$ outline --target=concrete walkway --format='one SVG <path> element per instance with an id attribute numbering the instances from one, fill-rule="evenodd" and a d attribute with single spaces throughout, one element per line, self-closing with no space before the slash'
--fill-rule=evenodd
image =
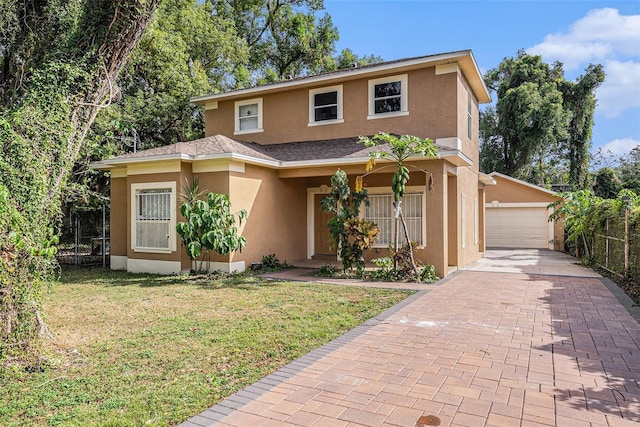
<path id="1" fill-rule="evenodd" d="M 640 325 L 621 303 L 612 289 L 627 306 L 632 306 L 611 282 L 576 264 L 574 258 L 548 251 L 488 251 L 485 259 L 430 286 L 339 338 L 297 360 L 182 424 L 186 427 L 217 425 L 224 426 L 432 426 L 636 426 L 640 426 Z"/>

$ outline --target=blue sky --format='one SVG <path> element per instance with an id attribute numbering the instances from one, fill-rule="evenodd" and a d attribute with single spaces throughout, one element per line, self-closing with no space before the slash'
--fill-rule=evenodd
<path id="1" fill-rule="evenodd" d="M 598 103 L 594 119 L 592 153 L 601 147 L 617 156 L 624 155 L 640 143 L 640 0 L 612 1 L 589 1 L 567 0 L 544 1 L 426 0 L 325 0 L 325 6 L 340 34 L 337 51 L 347 47 L 359 55 L 375 54 L 389 60 L 461 50 L 471 49 L 482 72 L 497 67 L 505 57 L 514 57 L 520 49 L 540 55 L 547 64 L 558 60 L 564 63 L 565 79 L 573 80 L 580 76 L 590 63 L 604 64 L 607 81 L 596 92 Z"/>

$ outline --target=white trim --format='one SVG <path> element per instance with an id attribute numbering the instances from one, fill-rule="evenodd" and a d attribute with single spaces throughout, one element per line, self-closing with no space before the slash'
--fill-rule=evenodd
<path id="1" fill-rule="evenodd" d="M 245 163 L 235 161 L 227 159 L 208 159 L 203 161 L 193 162 L 192 165 L 192 172 L 195 173 L 218 172 L 232 172 L 245 173 Z"/>
<path id="2" fill-rule="evenodd" d="M 181 273 L 181 261 L 167 261 L 143 259 L 137 259 L 129 258 L 127 262 L 127 271 L 131 273 L 148 273 L 152 274 L 175 275 Z"/>
<path id="3" fill-rule="evenodd" d="M 127 270 L 127 263 L 128 257 L 126 256 L 121 256 L 111 255 L 110 258 L 110 269 L 113 270 Z"/>
<path id="4" fill-rule="evenodd" d="M 435 75 L 440 75 L 453 73 L 457 73 L 461 70 L 460 69 L 457 63 L 447 63 L 449 64 L 436 65 L 435 70 Z"/>
<path id="5" fill-rule="evenodd" d="M 264 132 L 263 125 L 263 100 L 260 96 L 260 98 L 256 98 L 239 101 L 234 101 L 234 120 L 235 124 L 234 129 L 234 135 L 254 133 Z M 243 130 L 240 129 L 240 120 L 239 111 L 240 107 L 253 104 L 257 104 L 257 112 L 255 115 L 257 119 L 257 128 L 253 129 L 249 129 Z"/>
<path id="6" fill-rule="evenodd" d="M 433 142 L 438 146 L 460 151 L 462 150 L 462 141 L 460 138 L 456 137 L 448 137 L 446 138 L 438 138 Z"/>
<path id="7" fill-rule="evenodd" d="M 229 273 L 244 272 L 246 268 L 246 261 L 226 262 L 206 262 L 206 261 L 201 264 L 204 266 L 208 266 L 209 272 L 216 271 L 220 271 L 225 273 Z M 194 260 L 192 263 L 192 269 L 194 270 L 200 265 L 200 261 Z"/>
<path id="8" fill-rule="evenodd" d="M 131 232 L 131 248 L 134 252 L 147 253 L 170 253 L 176 251 L 177 243 L 176 223 L 177 209 L 177 204 L 176 181 L 165 181 L 162 182 L 132 183 L 130 189 L 130 210 Z M 150 248 L 140 248 L 136 246 L 136 231 L 137 191 L 146 189 L 170 189 L 170 212 L 171 216 L 169 224 L 169 245 L 168 249 Z"/>
<path id="9" fill-rule="evenodd" d="M 336 85 L 332 86 L 317 88 L 309 90 L 309 119 L 308 126 L 315 126 L 342 123 L 344 122 L 343 109 L 343 85 Z M 330 92 L 336 92 L 337 96 L 336 106 L 337 112 L 337 119 L 316 121 L 315 118 L 315 110 L 316 106 L 314 100 L 315 95 Z"/>
<path id="10" fill-rule="evenodd" d="M 138 175 L 144 175 L 164 173 L 179 173 L 181 170 L 181 162 L 176 159 L 169 159 L 171 160 L 158 161 L 150 163 L 140 163 L 128 164 L 126 172 L 127 176 Z"/>
<path id="11" fill-rule="evenodd" d="M 218 101 L 209 101 L 204 104 L 205 111 L 208 110 L 214 109 L 218 109 Z"/>
<path id="12" fill-rule="evenodd" d="M 409 115 L 408 106 L 408 95 L 409 91 L 408 86 L 408 73 L 368 80 L 368 113 L 367 120 L 400 116 Z M 401 85 L 400 98 L 401 104 L 400 111 L 397 111 L 385 113 L 375 113 L 375 86 L 380 84 L 387 83 L 396 82 L 399 81 Z"/>
<path id="13" fill-rule="evenodd" d="M 547 207 L 551 202 L 530 202 L 508 203 L 502 203 L 494 199 L 493 201 L 485 203 L 485 208 L 495 208 L 506 207 L 504 208 L 513 207 L 519 208 L 526 207 Z"/>
<path id="14" fill-rule="evenodd" d="M 117 168 L 110 170 L 111 176 L 111 178 L 123 178 L 127 177 L 127 168 L 125 167 L 123 168 Z"/>

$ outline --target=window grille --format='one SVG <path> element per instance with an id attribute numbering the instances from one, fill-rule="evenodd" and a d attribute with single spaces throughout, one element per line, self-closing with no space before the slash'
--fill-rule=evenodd
<path id="1" fill-rule="evenodd" d="M 367 206 L 365 215 L 367 219 L 378 224 L 380 231 L 375 247 L 386 247 L 393 242 L 394 230 L 396 224 L 393 207 L 393 195 L 369 195 L 369 206 Z M 423 212 L 422 193 L 412 193 L 410 194 L 405 194 L 402 201 L 402 211 L 405 221 L 410 239 L 422 247 L 423 243 Z M 405 244 L 406 240 L 402 229 L 400 229 L 398 234 L 400 245 Z"/>
<path id="2" fill-rule="evenodd" d="M 136 190 L 136 247 L 141 248 L 169 249 L 169 243 L 171 220 L 171 189 Z"/>

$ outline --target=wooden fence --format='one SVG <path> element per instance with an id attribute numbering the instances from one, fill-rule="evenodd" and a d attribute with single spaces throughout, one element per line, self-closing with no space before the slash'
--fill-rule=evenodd
<path id="1" fill-rule="evenodd" d="M 638 224 L 632 223 L 629 219 L 629 212 L 625 211 L 620 217 L 609 218 L 600 229 L 594 230 L 594 235 L 592 257 L 594 264 L 622 278 L 629 278 L 636 282 L 640 282 L 640 230 L 638 230 Z"/>

